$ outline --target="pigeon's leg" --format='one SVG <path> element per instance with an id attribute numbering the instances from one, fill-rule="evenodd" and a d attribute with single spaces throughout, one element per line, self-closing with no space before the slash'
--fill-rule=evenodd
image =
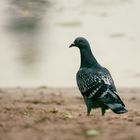
<path id="1" fill-rule="evenodd" d="M 102 115 L 103 117 L 106 111 L 106 109 L 105 108 L 101 108 Z"/>
<path id="2" fill-rule="evenodd" d="M 91 107 L 87 107 L 87 116 L 89 116 L 92 108 Z"/>
<path id="3" fill-rule="evenodd" d="M 93 108 L 93 105 L 92 100 L 91 100 L 85 96 L 84 95 L 84 99 L 87 109 L 87 116 L 89 116 L 92 108 Z"/>

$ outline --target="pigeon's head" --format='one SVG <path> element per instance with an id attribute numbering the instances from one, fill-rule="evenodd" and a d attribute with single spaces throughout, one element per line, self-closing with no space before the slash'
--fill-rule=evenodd
<path id="1" fill-rule="evenodd" d="M 77 37 L 71 45 L 69 46 L 70 48 L 74 46 L 79 48 L 80 49 L 89 47 L 89 43 L 88 42 L 85 38 L 81 37 Z"/>

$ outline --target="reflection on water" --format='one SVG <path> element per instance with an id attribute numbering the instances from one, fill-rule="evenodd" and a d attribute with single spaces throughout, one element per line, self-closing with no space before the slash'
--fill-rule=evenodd
<path id="1" fill-rule="evenodd" d="M 44 14 L 47 4 L 48 4 L 46 0 L 10 0 L 9 3 L 9 11 L 10 17 L 9 28 L 14 32 L 19 32 L 21 34 L 23 32 L 27 34 L 33 32 L 34 32 L 39 28 L 42 17 L 43 19 Z"/>
<path id="2" fill-rule="evenodd" d="M 41 24 L 42 19 L 45 13 L 45 10 L 49 4 L 46 0 L 10 0 L 9 3 L 9 16 L 7 28 L 10 33 L 15 37 L 16 44 L 17 44 L 16 48 L 19 53 L 18 59 L 20 67 L 21 67 L 24 72 L 26 71 L 27 72 L 32 71 L 33 68 L 37 70 L 37 67 L 33 67 L 39 62 L 39 59 L 41 55 L 41 48 L 38 44 L 39 32 Z"/>
<path id="3" fill-rule="evenodd" d="M 139 54 L 140 49 L 139 46 L 140 42 L 139 36 L 140 32 L 139 27 L 140 22 L 139 18 L 139 8 L 140 0 L 72 0 L 69 2 L 65 0 L 8 0 L 6 1 L 1 1 L 0 4 L 1 9 L 0 24 L 1 39 L 0 52 L 1 52 L 0 59 L 1 70 L 0 75 L 0 86 L 35 86 L 39 85 L 56 86 L 75 86 L 75 74 L 79 66 L 79 51 L 75 49 L 69 49 L 68 47 L 75 37 L 79 36 L 83 36 L 87 37 L 92 45 L 92 49 L 99 62 L 109 68 L 118 86 L 140 86 L 140 77 L 139 79 L 140 66 L 138 61 L 140 57 Z"/>
<path id="4" fill-rule="evenodd" d="M 38 41 L 31 38 L 27 41 L 24 37 L 24 41 L 26 41 L 21 43 L 20 40 L 16 40 L 20 42 L 20 43 L 17 47 L 16 45 L 18 53 L 17 59 L 19 64 L 19 67 L 22 69 L 19 69 L 23 72 L 26 72 L 27 75 L 29 71 L 29 75 L 33 70 L 32 71 L 33 67 L 36 71 L 36 73 L 38 68 L 37 65 L 39 62 L 41 55 L 41 49 L 38 45 L 37 42 Z"/>

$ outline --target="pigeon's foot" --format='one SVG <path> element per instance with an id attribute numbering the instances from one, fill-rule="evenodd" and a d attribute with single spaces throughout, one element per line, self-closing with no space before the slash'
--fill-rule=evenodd
<path id="1" fill-rule="evenodd" d="M 101 108 L 102 116 L 104 116 L 106 111 L 106 109 L 105 108 Z"/>

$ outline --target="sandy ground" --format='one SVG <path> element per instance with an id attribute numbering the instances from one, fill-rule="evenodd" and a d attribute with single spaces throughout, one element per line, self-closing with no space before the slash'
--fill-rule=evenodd
<path id="1" fill-rule="evenodd" d="M 7 88 L 0 89 L 0 140 L 92 140 L 90 139 L 99 140 L 140 140 L 140 89 L 126 89 L 124 88 L 119 90 L 119 94 L 124 101 L 129 111 L 128 113 L 121 115 L 117 115 L 110 111 L 109 110 L 103 118 L 99 109 L 92 111 L 91 116 L 87 117 L 86 114 L 86 109 L 78 90 L 74 89 L 48 89 L 45 87 L 41 87 L 39 88 L 15 88 L 11 89 Z"/>

